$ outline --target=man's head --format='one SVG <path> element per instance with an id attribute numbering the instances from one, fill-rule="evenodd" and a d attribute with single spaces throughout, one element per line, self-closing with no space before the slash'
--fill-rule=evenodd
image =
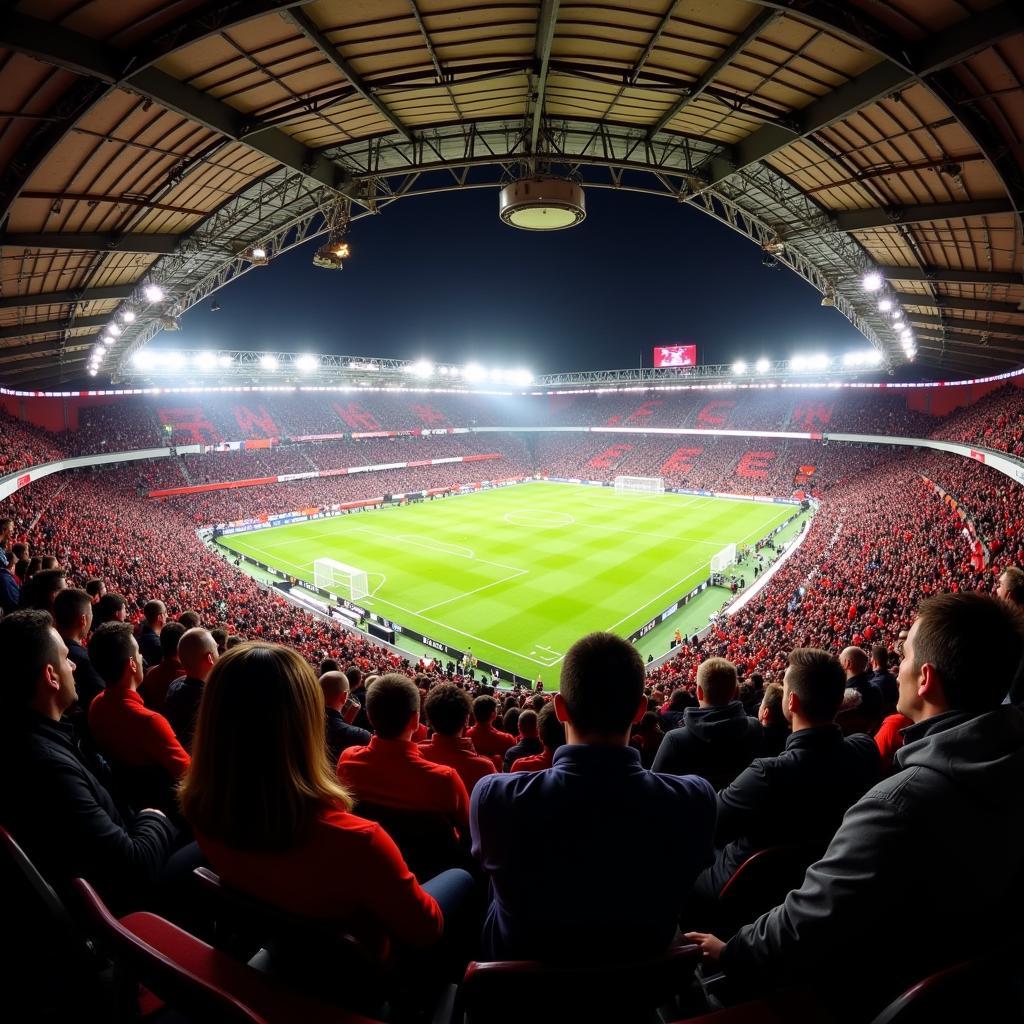
<path id="1" fill-rule="evenodd" d="M 190 610 L 186 610 L 180 614 L 177 621 L 181 624 L 188 630 L 201 626 L 201 618 L 198 612 Z"/>
<path id="2" fill-rule="evenodd" d="M 210 630 L 211 635 L 215 642 L 219 654 L 224 654 L 226 647 L 226 642 L 228 634 L 227 630 L 221 627 L 217 627 Z"/>
<path id="3" fill-rule="evenodd" d="M 106 592 L 106 586 L 104 581 L 99 578 L 91 578 L 86 582 L 84 590 L 88 593 L 93 604 L 95 604 L 103 597 Z"/>
<path id="4" fill-rule="evenodd" d="M 528 709 L 521 712 L 518 717 L 518 729 L 519 735 L 523 738 L 533 738 L 537 737 L 538 731 L 538 717 L 536 712 Z"/>
<path id="5" fill-rule="evenodd" d="M 345 671 L 349 684 L 350 690 L 358 689 L 363 680 L 363 674 L 359 668 L 354 665 L 350 665 Z"/>
<path id="6" fill-rule="evenodd" d="M 786 720 L 808 726 L 829 724 L 833 721 L 842 703 L 846 687 L 846 675 L 839 661 L 831 654 L 823 650 L 814 648 L 795 648 L 789 655 L 789 665 L 784 675 L 782 701 L 782 707 Z"/>
<path id="7" fill-rule="evenodd" d="M 723 707 L 730 703 L 735 697 L 738 686 L 738 674 L 735 666 L 725 658 L 713 657 L 706 660 L 699 665 L 696 678 L 698 700 L 702 708 L 711 707 Z"/>
<path id="8" fill-rule="evenodd" d="M 349 682 L 347 676 L 341 671 L 333 670 L 320 674 L 319 681 L 323 693 L 326 707 L 337 710 L 341 708 L 348 698 L 349 690 Z"/>
<path id="9" fill-rule="evenodd" d="M 461 734 L 466 725 L 472 710 L 472 703 L 468 693 L 451 683 L 443 683 L 432 688 L 428 693 L 423 704 L 423 711 L 428 723 L 435 733 L 444 736 L 457 736 Z"/>
<path id="10" fill-rule="evenodd" d="M 888 671 L 888 650 L 885 645 L 879 644 L 874 644 L 871 649 L 871 666 L 873 671 L 878 672 L 884 672 Z"/>
<path id="11" fill-rule="evenodd" d="M 554 704 L 549 702 L 541 710 L 538 714 L 538 734 L 546 750 L 553 752 L 565 743 L 565 729 L 563 724 L 558 718 Z"/>
<path id="12" fill-rule="evenodd" d="M 844 649 L 839 656 L 839 661 L 847 679 L 860 675 L 867 669 L 869 659 L 864 650 L 859 647 L 851 646 Z"/>
<path id="13" fill-rule="evenodd" d="M 691 705 L 690 696 L 684 688 L 678 688 L 672 692 L 669 702 L 669 709 L 673 711 L 683 711 Z"/>
<path id="14" fill-rule="evenodd" d="M 627 742 L 630 726 L 643 716 L 647 703 L 644 693 L 645 672 L 642 658 L 633 646 L 622 638 L 607 632 L 591 633 L 575 642 L 568 651 L 562 665 L 559 693 L 554 697 L 558 719 L 566 725 L 566 732 L 571 742 L 596 743 Z"/>
<path id="15" fill-rule="evenodd" d="M 11 545 L 11 560 L 15 562 L 29 559 L 29 545 L 25 542 L 18 542 Z"/>
<path id="16" fill-rule="evenodd" d="M 238 646 L 247 642 L 245 637 L 239 634 L 232 634 L 227 637 L 225 644 L 225 651 L 229 651 Z"/>
<path id="17" fill-rule="evenodd" d="M 81 642 L 88 634 L 92 624 L 93 610 L 91 599 L 86 591 L 77 589 L 65 589 L 58 592 L 54 599 L 54 618 L 56 628 L 65 641 Z"/>
<path id="18" fill-rule="evenodd" d="M 125 599 L 119 594 L 112 592 L 105 592 L 94 605 L 94 626 L 98 625 L 108 621 L 127 621 L 127 605 Z"/>
<path id="19" fill-rule="evenodd" d="M 167 612 L 166 607 L 162 601 L 158 600 L 150 600 L 143 606 L 143 614 L 147 625 L 159 634 L 167 620 Z"/>
<path id="20" fill-rule="evenodd" d="M 31 609 L 53 612 L 53 602 L 58 592 L 67 586 L 64 571 L 58 568 L 42 569 L 33 574 L 26 582 L 22 590 L 21 601 L 24 607 Z"/>
<path id="21" fill-rule="evenodd" d="M 318 676 L 322 676 L 327 673 L 340 671 L 340 664 L 336 659 L 328 657 L 323 659 L 320 663 Z"/>
<path id="22" fill-rule="evenodd" d="M 1024 609 L 1024 570 L 1015 566 L 1009 566 L 1000 575 L 996 591 L 996 596 L 1012 604 L 1019 609 Z"/>
<path id="23" fill-rule="evenodd" d="M 216 644 L 211 634 L 200 626 L 186 630 L 178 643 L 178 658 L 188 676 L 206 681 L 215 664 L 218 656 Z"/>
<path id="24" fill-rule="evenodd" d="M 13 537 L 14 531 L 14 522 L 12 518 L 5 518 L 0 519 L 0 543 L 5 547 Z"/>
<path id="25" fill-rule="evenodd" d="M 904 656 L 900 666 L 898 710 L 916 723 L 949 710 L 979 713 L 994 709 L 1003 701 L 1021 668 L 1024 657 L 1024 617 L 1011 603 L 992 596 L 973 592 L 937 595 L 922 602 L 904 645 Z"/>
<path id="26" fill-rule="evenodd" d="M 493 721 L 497 712 L 497 704 L 493 697 L 487 695 L 483 695 L 476 698 L 473 702 L 473 713 L 476 723 L 485 725 Z"/>
<path id="27" fill-rule="evenodd" d="M 56 721 L 78 699 L 74 683 L 74 665 L 69 659 L 66 645 L 52 624 L 52 619 L 48 612 L 36 610 L 14 612 L 0 620 L 0 651 L 4 651 L 4 670 L 0 677 L 0 715 L 8 722 L 31 709 Z"/>
<path id="28" fill-rule="evenodd" d="M 102 625 L 93 633 L 88 646 L 90 663 L 108 686 L 123 685 L 135 690 L 142 680 L 143 674 L 142 658 L 130 623 L 109 622 Z"/>
<path id="29" fill-rule="evenodd" d="M 784 726 L 787 722 L 783 706 L 783 697 L 784 687 L 777 683 L 771 683 L 765 688 L 758 714 L 758 720 L 762 726 Z"/>
<path id="30" fill-rule="evenodd" d="M 379 677 L 367 691 L 366 711 L 372 725 L 381 739 L 409 739 L 419 724 L 420 691 L 409 677 L 398 673 L 389 673 Z"/>
<path id="31" fill-rule="evenodd" d="M 167 661 L 177 656 L 180 641 L 186 630 L 180 623 L 172 622 L 166 624 L 160 632 L 160 644 L 162 660 Z"/>

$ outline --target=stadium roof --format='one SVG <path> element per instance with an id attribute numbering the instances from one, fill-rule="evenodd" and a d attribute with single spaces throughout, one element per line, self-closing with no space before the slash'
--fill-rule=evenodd
<path id="1" fill-rule="evenodd" d="M 919 361 L 944 375 L 996 372 L 1024 364 L 1024 290 L 1021 219 L 1024 200 L 1024 6 L 1015 0 L 788 0 L 621 0 L 505 2 L 478 0 L 177 0 L 28 0 L 5 9 L 0 32 L 0 383 L 26 389 L 79 380 L 102 327 L 128 305 L 139 315 L 111 344 L 104 370 L 111 371 L 171 318 L 248 269 L 256 242 L 273 255 L 324 231 L 328 222 L 380 212 L 398 199 L 445 190 L 496 186 L 537 170 L 573 176 L 585 186 L 637 190 L 692 204 L 747 237 L 814 284 L 895 364 L 904 358 L 891 324 L 859 282 L 864 271 L 878 267 L 915 330 Z M 143 285 L 158 283 L 167 295 L 161 304 L 144 298 Z"/>

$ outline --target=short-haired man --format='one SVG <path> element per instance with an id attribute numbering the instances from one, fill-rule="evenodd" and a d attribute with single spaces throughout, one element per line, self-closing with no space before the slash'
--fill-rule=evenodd
<path id="1" fill-rule="evenodd" d="M 807 845 L 820 855 L 834 834 L 847 808 L 863 795 L 880 777 L 880 759 L 873 738 L 862 733 L 845 739 L 834 721 L 845 692 L 845 675 L 836 657 L 822 650 L 800 647 L 791 652 L 784 678 L 781 704 L 786 720 L 793 726 L 782 755 L 757 758 L 728 786 L 717 795 L 716 853 L 715 863 L 701 876 L 697 889 L 704 898 L 714 899 L 743 860 L 758 850 L 780 845 Z"/>
<path id="2" fill-rule="evenodd" d="M 167 808 L 174 807 L 174 786 L 189 767 L 190 759 L 164 716 L 146 707 L 138 689 L 143 680 L 142 656 L 129 623 L 107 623 L 94 632 L 89 642 L 89 657 L 94 667 L 106 683 L 106 688 L 89 704 L 88 715 L 90 732 L 98 748 L 110 761 L 119 785 L 130 800 Z"/>
<path id="3" fill-rule="evenodd" d="M 1018 882 L 1024 870 L 1024 817 L 1020 812 L 1020 795 L 1024 790 L 1024 710 L 1000 703 L 1024 656 L 1024 619 L 1007 603 L 980 593 L 941 594 L 923 601 L 904 646 L 898 710 L 913 721 L 896 756 L 897 771 L 851 806 L 822 859 L 808 869 L 802 887 L 789 893 L 784 902 L 739 931 L 726 945 L 712 935 L 690 933 L 730 976 L 766 987 L 815 981 L 841 1001 L 851 1017 L 871 1019 L 878 1008 L 909 985 L 945 965 L 973 958 L 1018 934 L 1022 908 Z M 859 972 L 851 984 L 849 952 L 869 948 L 879 969 Z"/>
<path id="4" fill-rule="evenodd" d="M 870 663 L 871 673 L 869 683 L 880 693 L 882 708 L 881 712 L 883 717 L 894 713 L 898 702 L 899 690 L 897 679 L 889 670 L 889 650 L 884 644 L 874 644 L 871 649 Z"/>
<path id="5" fill-rule="evenodd" d="M 758 752 L 760 756 L 775 756 L 783 751 L 790 734 L 790 724 L 783 707 L 783 685 L 771 682 L 764 690 L 757 717 L 762 729 L 762 736 Z"/>
<path id="6" fill-rule="evenodd" d="M 94 604 L 93 617 L 93 628 L 96 629 L 107 621 L 127 621 L 128 617 L 126 599 L 121 595 L 107 590 Z"/>
<path id="7" fill-rule="evenodd" d="M 519 758 L 512 763 L 509 770 L 513 772 L 529 772 L 545 770 L 552 767 L 555 752 L 566 742 L 565 727 L 558 718 L 553 703 L 546 703 L 538 714 L 538 733 L 543 746 L 542 752 L 538 754 Z"/>
<path id="8" fill-rule="evenodd" d="M 498 706 L 494 698 L 488 695 L 482 695 L 473 700 L 473 715 L 476 723 L 468 730 L 467 735 L 477 753 L 484 756 L 499 758 L 498 765 L 507 750 L 515 744 L 515 737 L 495 728 L 494 723 L 497 714 Z"/>
<path id="9" fill-rule="evenodd" d="M 61 885 L 81 875 L 100 887 L 109 900 L 136 902 L 142 889 L 159 878 L 177 832 L 161 811 L 149 809 L 124 817 L 100 777 L 102 770 L 77 745 L 72 727 L 60 717 L 75 702 L 74 665 L 67 657 L 67 649 L 45 611 L 22 611 L 0 620 L 0 648 L 4 653 L 4 670 L 0 679 L 0 819 L 48 879 Z"/>
<path id="10" fill-rule="evenodd" d="M 69 588 L 60 591 L 54 599 L 54 625 L 68 649 L 70 660 L 76 665 L 75 678 L 79 714 L 85 715 L 92 701 L 105 687 L 105 682 L 92 665 L 85 644 L 92 626 L 93 606 L 86 591 Z"/>
<path id="11" fill-rule="evenodd" d="M 349 748 L 342 753 L 337 769 L 338 779 L 352 790 L 357 803 L 369 803 L 396 810 L 439 813 L 447 817 L 463 833 L 468 823 L 469 796 L 456 769 L 426 760 L 412 739 L 419 726 L 420 691 L 409 677 L 394 672 L 378 677 L 368 689 L 366 710 L 375 733 L 368 745 Z"/>
<path id="12" fill-rule="evenodd" d="M 201 626 L 201 617 L 198 612 L 191 610 L 187 610 L 180 613 L 177 620 L 187 630 L 193 629 Z"/>
<path id="13" fill-rule="evenodd" d="M 9 614 L 19 607 L 21 599 L 21 585 L 14 571 L 16 563 L 13 559 L 0 565 L 0 613 Z"/>
<path id="14" fill-rule="evenodd" d="M 865 728 L 873 733 L 877 728 L 882 716 L 883 706 L 882 693 L 871 683 L 870 659 L 866 652 L 859 646 L 848 646 L 840 653 L 839 660 L 846 676 L 846 688 L 855 690 L 860 696 L 860 703 L 848 720 L 863 724 Z"/>
<path id="15" fill-rule="evenodd" d="M 512 763 L 521 758 L 538 755 L 543 752 L 543 745 L 538 735 L 538 714 L 530 708 L 520 712 L 517 725 L 519 736 L 518 742 L 504 752 L 503 771 L 510 771 Z"/>
<path id="16" fill-rule="evenodd" d="M 216 643 L 207 629 L 194 627 L 183 634 L 178 644 L 178 658 L 185 672 L 184 676 L 174 681 L 168 688 L 164 712 L 182 746 L 190 751 L 195 727 L 196 717 L 203 688 L 218 658 Z"/>
<path id="17" fill-rule="evenodd" d="M 67 586 L 64 570 L 59 568 L 40 569 L 27 580 L 21 590 L 20 602 L 22 608 L 49 611 L 52 616 L 54 600 L 58 592 Z"/>
<path id="18" fill-rule="evenodd" d="M 594 633 L 576 642 L 565 656 L 554 710 L 565 726 L 568 743 L 557 750 L 549 771 L 493 775 L 479 781 L 472 798 L 471 824 L 473 852 L 490 882 L 490 903 L 484 927 L 484 955 L 489 959 L 537 959 L 551 962 L 617 960 L 655 955 L 670 945 L 696 875 L 711 862 L 715 793 L 704 779 L 659 775 L 641 767 L 639 751 L 629 745 L 631 727 L 646 711 L 643 660 L 630 643 L 610 633 Z M 672 865 L 673 885 L 655 900 L 637 899 L 636 876 L 649 863 Z M 553 882 L 551 864 L 567 865 Z"/>
<path id="19" fill-rule="evenodd" d="M 359 704 L 349 697 L 349 681 L 347 676 L 339 670 L 329 670 L 320 675 L 319 680 L 325 703 L 325 734 L 329 760 L 335 766 L 343 751 L 354 746 L 364 746 L 370 742 L 371 734 L 366 730 L 350 724 L 346 717 L 347 712 L 350 719 L 359 711 Z"/>
<path id="20" fill-rule="evenodd" d="M 1024 610 L 1024 570 L 1016 566 L 1008 566 L 999 576 L 996 592 L 997 597 L 1012 604 L 1019 610 Z"/>
<path id="21" fill-rule="evenodd" d="M 139 690 L 147 707 L 162 714 L 164 713 L 168 689 L 175 680 L 185 675 L 185 670 L 178 657 L 178 647 L 186 629 L 179 622 L 169 622 L 164 625 L 160 634 L 161 657 L 159 663 L 146 671 L 142 685 Z"/>
<path id="22" fill-rule="evenodd" d="M 159 639 L 161 631 L 167 621 L 167 610 L 163 602 L 159 600 L 151 600 L 146 602 L 143 609 L 144 621 L 138 633 L 138 645 L 146 667 L 151 668 L 158 664 L 162 655 Z"/>
<path id="23" fill-rule="evenodd" d="M 84 589 L 89 596 L 93 605 L 97 604 L 106 592 L 106 586 L 104 580 L 100 578 L 90 578 L 86 583 Z"/>
<path id="24" fill-rule="evenodd" d="M 442 683 L 431 688 L 423 703 L 424 714 L 433 732 L 431 740 L 419 744 L 420 753 L 426 760 L 451 767 L 458 773 L 470 795 L 479 779 L 496 772 L 496 768 L 491 759 L 477 754 L 471 742 L 463 734 L 472 710 L 472 701 L 465 691 L 450 683 Z"/>
<path id="25" fill-rule="evenodd" d="M 725 658 L 713 657 L 701 662 L 697 671 L 697 691 L 698 707 L 685 709 L 682 727 L 667 732 L 651 767 L 655 772 L 679 775 L 697 774 L 708 780 L 717 790 L 727 785 L 752 761 L 763 738 L 759 720 L 747 716 L 742 704 L 737 698 L 738 678 L 735 666 Z"/>

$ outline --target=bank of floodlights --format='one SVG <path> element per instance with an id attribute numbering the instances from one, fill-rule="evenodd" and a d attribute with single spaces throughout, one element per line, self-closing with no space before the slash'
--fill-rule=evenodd
<path id="1" fill-rule="evenodd" d="M 328 233 L 328 240 L 314 253 L 313 264 L 322 269 L 339 270 L 343 268 L 343 260 L 349 257 L 351 250 L 347 238 L 351 217 L 351 201 L 347 198 L 342 198 L 323 211 Z"/>

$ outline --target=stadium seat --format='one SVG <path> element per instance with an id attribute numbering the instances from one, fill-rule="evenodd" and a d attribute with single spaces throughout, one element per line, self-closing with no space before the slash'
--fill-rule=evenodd
<path id="1" fill-rule="evenodd" d="M 157 915 L 146 912 L 134 912 L 119 920 L 110 912 L 93 888 L 81 878 L 73 883 L 103 943 L 108 947 L 119 971 L 122 992 L 132 994 L 140 983 L 159 996 L 168 1006 L 187 1015 L 196 1022 L 216 1021 L 220 1024 L 292 1024 L 298 1020 L 306 1024 L 367 1024 L 369 1019 L 290 990 Z M 124 1019 L 131 1019 L 130 999 L 119 1007 Z"/>
<path id="2" fill-rule="evenodd" d="M 322 978 L 330 999 L 342 998 L 346 1004 L 370 1012 L 380 1006 L 384 997 L 385 970 L 383 965 L 359 939 L 339 927 L 337 922 L 313 919 L 290 913 L 224 884 L 214 872 L 205 867 L 196 867 L 192 872 L 201 891 L 210 898 L 214 919 L 214 941 L 218 947 L 238 958 L 247 960 L 250 966 L 283 979 L 292 980 L 308 988 Z"/>
<path id="3" fill-rule="evenodd" d="M 823 852 L 822 844 L 801 844 L 771 847 L 755 852 L 743 861 L 721 889 L 714 910 L 713 930 L 718 934 L 731 935 L 740 927 L 783 901 L 787 893 L 801 885 L 807 869 Z"/>
<path id="4" fill-rule="evenodd" d="M 833 1024 L 835 1018 L 812 993 L 801 990 L 794 990 L 780 993 L 756 1000 L 682 1019 L 673 1024 Z"/>
<path id="5" fill-rule="evenodd" d="M 383 827 L 399 848 L 410 869 L 421 883 L 450 868 L 461 867 L 471 870 L 473 866 L 468 862 L 468 850 L 458 840 L 450 820 L 441 814 L 406 811 L 367 802 L 359 802 L 354 809 L 355 814 L 376 822 Z"/>
<path id="6" fill-rule="evenodd" d="M 532 961 L 472 962 L 467 968 L 459 995 L 459 1006 L 468 1024 L 500 1024 L 528 1019 L 533 1024 L 590 1020 L 631 1021 L 652 1019 L 658 1008 L 687 993 L 694 985 L 694 971 L 701 958 L 699 947 L 692 945 L 672 946 L 666 953 L 647 961 L 576 967 L 551 966 Z"/>

